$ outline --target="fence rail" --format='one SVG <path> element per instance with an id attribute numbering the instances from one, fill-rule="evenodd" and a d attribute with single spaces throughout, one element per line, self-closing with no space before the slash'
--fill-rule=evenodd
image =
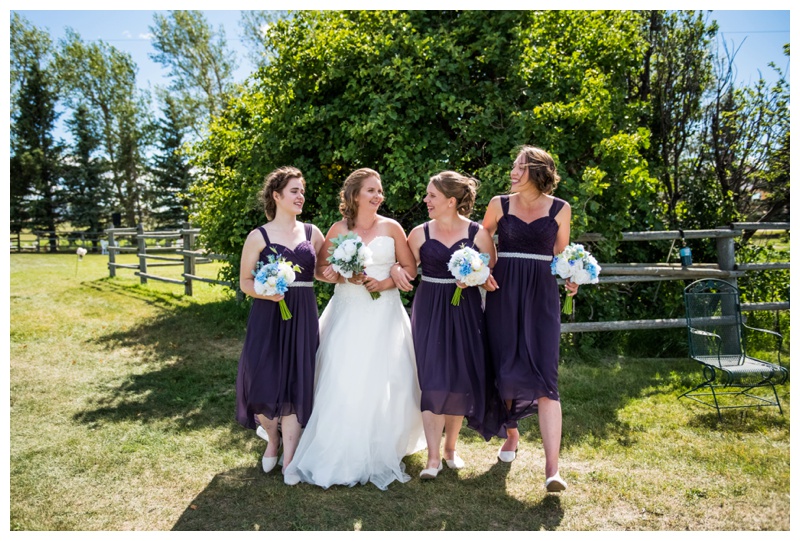
<path id="1" fill-rule="evenodd" d="M 231 282 L 202 277 L 196 274 L 197 265 L 209 263 L 214 260 L 228 260 L 226 255 L 206 253 L 195 246 L 196 238 L 200 231 L 186 223 L 180 230 L 146 232 L 141 224 L 135 228 L 113 228 L 106 230 L 109 260 L 108 265 L 110 278 L 116 276 L 116 269 L 133 269 L 135 275 L 139 276 L 141 284 L 146 284 L 149 279 L 184 286 L 184 294 L 191 296 L 193 292 L 193 282 L 197 281 L 207 283 L 217 284 L 233 287 Z M 183 266 L 182 279 L 160 276 L 148 271 L 152 268 L 169 266 Z M 117 253 L 135 253 L 139 260 L 138 264 L 125 264 L 116 262 Z M 147 240 L 166 241 L 175 241 L 173 246 L 148 246 Z M 123 247 L 118 245 L 121 238 L 127 238 L 133 246 Z"/>
<path id="2" fill-rule="evenodd" d="M 749 272 L 769 270 L 790 269 L 790 262 L 736 264 L 735 239 L 745 231 L 766 230 L 789 231 L 789 223 L 779 222 L 762 223 L 752 222 L 738 222 L 712 229 L 647 232 L 628 232 L 620 234 L 622 242 L 693 239 L 716 239 L 717 263 L 695 263 L 689 266 L 669 263 L 644 263 L 608 264 L 600 263 L 602 270 L 599 280 L 600 284 L 686 280 L 695 280 L 703 278 L 720 278 L 737 285 L 737 279 Z M 686 326 L 685 318 L 663 319 L 632 320 L 561 323 L 561 333 L 678 328 Z M 771 310 L 790 310 L 789 301 L 745 303 L 740 307 L 744 311 Z M 602 235 L 590 233 L 577 237 L 576 242 L 601 242 L 606 240 Z"/>
<path id="3" fill-rule="evenodd" d="M 716 263 L 700 262 L 685 266 L 675 263 L 601 263 L 603 270 L 599 280 L 599 284 L 610 284 L 691 280 L 706 278 L 719 278 L 735 283 L 748 272 L 790 269 L 790 262 L 752 263 L 736 264 L 734 240 L 746 231 L 763 230 L 789 231 L 789 223 L 749 223 L 744 222 L 713 229 L 668 231 L 626 232 L 621 234 L 621 242 L 647 242 L 663 240 L 700 239 L 716 239 L 717 259 Z M 202 277 L 196 274 L 196 265 L 228 259 L 227 255 L 208 253 L 196 248 L 195 243 L 200 230 L 185 224 L 181 230 L 157 232 L 145 232 L 141 225 L 136 228 L 119 228 L 107 230 L 108 240 L 109 274 L 114 277 L 117 269 L 133 269 L 143 285 L 152 280 L 184 285 L 185 294 L 192 295 L 192 283 L 196 281 L 235 287 L 231 282 Z M 562 323 L 561 333 L 678 328 L 685 326 L 685 318 L 575 322 Z M 789 301 L 746 303 L 741 306 L 743 311 L 770 310 L 790 310 Z M 157 266 L 180 266 L 184 268 L 181 279 L 159 276 L 147 270 Z M 135 252 L 139 259 L 139 264 L 122 264 L 115 261 L 116 253 Z M 602 235 L 589 233 L 576 238 L 577 242 L 602 242 L 606 240 Z M 176 246 L 148 246 L 146 240 L 175 241 Z M 132 247 L 118 247 L 118 239 L 128 237 Z M 171 251 L 171 256 L 160 255 Z"/>

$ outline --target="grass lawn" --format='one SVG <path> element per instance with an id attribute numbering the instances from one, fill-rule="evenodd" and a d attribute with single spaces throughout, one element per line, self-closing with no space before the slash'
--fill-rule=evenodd
<path id="1" fill-rule="evenodd" d="M 485 443 L 465 427 L 458 446 L 468 466 L 459 472 L 445 469 L 436 481 L 422 483 L 417 476 L 426 463 L 424 451 L 405 459 L 412 480 L 383 492 L 371 485 L 324 490 L 311 485 L 285 486 L 277 473 L 265 474 L 259 469 L 264 442 L 234 422 L 236 368 L 247 315 L 220 287 L 196 283 L 194 297 L 183 297 L 182 286 L 152 282 L 143 287 L 128 269 L 109 280 L 105 256 L 88 254 L 79 264 L 74 254 L 11 254 L 10 263 L 10 528 L 19 530 L 790 530 L 790 408 L 789 383 L 778 389 L 785 415 L 772 408 L 728 411 L 719 424 L 714 410 L 676 397 L 700 378 L 700 369 L 687 359 L 637 359 L 569 360 L 562 363 L 560 385 L 564 416 L 561 474 L 571 486 L 560 496 L 547 496 L 543 488 L 544 458 L 535 417 L 521 423 L 522 439 L 517 460 L 508 465 L 495 459 L 500 440 Z M 157 271 L 177 278 L 180 268 L 167 267 Z M 200 275 L 214 276 L 213 265 L 199 266 Z"/>

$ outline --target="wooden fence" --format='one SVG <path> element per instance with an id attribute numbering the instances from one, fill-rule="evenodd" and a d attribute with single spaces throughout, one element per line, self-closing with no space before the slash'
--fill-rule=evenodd
<path id="1" fill-rule="evenodd" d="M 73 251 L 78 247 L 86 248 L 89 252 L 101 250 L 101 240 L 105 238 L 105 233 L 99 232 L 85 232 L 77 231 L 65 232 L 34 230 L 29 233 L 24 234 L 16 233 L 10 233 L 10 252 L 43 252 Z"/>
<path id="2" fill-rule="evenodd" d="M 675 242 L 685 239 L 716 239 L 717 263 L 697 263 L 684 267 L 677 263 L 656 263 L 600 264 L 602 269 L 598 284 L 687 280 L 695 280 L 705 278 L 719 278 L 737 285 L 737 279 L 750 272 L 791 268 L 789 262 L 760 263 L 756 264 L 736 264 L 735 239 L 745 231 L 768 230 L 789 230 L 789 223 L 747 223 L 741 222 L 706 230 L 628 232 L 622 234 L 621 242 L 647 242 L 665 240 L 672 240 L 674 249 Z M 561 323 L 561 333 L 649 329 L 680 328 L 686 325 L 685 318 Z M 789 300 L 776 302 L 742 303 L 742 311 L 771 310 L 789 310 Z M 591 233 L 580 236 L 575 242 L 596 243 L 604 240 L 601 235 Z"/>
<path id="3" fill-rule="evenodd" d="M 192 228 L 187 223 L 179 230 L 145 232 L 141 224 L 134 228 L 113 228 L 107 230 L 109 277 L 115 277 L 117 269 L 133 269 L 135 275 L 139 276 L 141 284 L 146 284 L 150 279 L 184 286 L 184 294 L 191 296 L 193 292 L 192 283 L 196 281 L 232 286 L 231 282 L 202 277 L 195 274 L 197 265 L 209 263 L 213 260 L 226 260 L 227 256 L 209 253 L 197 249 L 196 238 L 201 230 Z M 154 274 L 150 269 L 167 266 L 183 266 L 182 279 L 170 278 Z M 139 260 L 138 264 L 125 264 L 116 262 L 116 254 L 128 252 L 136 254 Z M 127 239 L 130 246 L 120 246 L 121 239 Z"/>
<path id="4" fill-rule="evenodd" d="M 747 231 L 763 230 L 770 231 L 789 230 L 789 223 L 734 223 L 727 226 L 703 230 L 633 232 L 622 233 L 621 242 L 646 242 L 673 240 L 672 254 L 676 242 L 683 240 L 715 239 L 717 259 L 716 263 L 698 262 L 685 267 L 678 263 L 630 263 L 624 264 L 600 263 L 602 270 L 598 284 L 695 280 L 703 278 L 720 278 L 735 284 L 745 273 L 790 268 L 789 262 L 736 264 L 735 239 Z M 134 269 L 144 285 L 150 279 L 184 285 L 185 294 L 191 295 L 193 280 L 236 287 L 230 282 L 200 277 L 195 274 L 196 265 L 216 260 L 227 260 L 226 256 L 202 252 L 196 248 L 196 237 L 200 230 L 191 228 L 186 223 L 184 229 L 172 231 L 144 232 L 141 225 L 136 228 L 107 229 L 110 276 L 115 276 L 117 268 Z M 685 326 L 685 318 L 561 323 L 561 333 L 648 329 L 680 328 Z M 769 310 L 789 310 L 789 300 L 776 302 L 743 303 L 742 311 Z M 183 280 L 158 276 L 149 271 L 150 267 L 184 265 Z M 139 264 L 121 264 L 115 262 L 115 255 L 121 252 L 137 252 Z M 578 237 L 575 242 L 598 243 L 605 240 L 601 235 L 589 233 Z M 147 246 L 147 240 L 174 241 L 180 246 Z M 119 247 L 119 240 L 126 237 L 130 239 L 131 247 Z M 148 260 L 158 261 L 151 264 Z"/>

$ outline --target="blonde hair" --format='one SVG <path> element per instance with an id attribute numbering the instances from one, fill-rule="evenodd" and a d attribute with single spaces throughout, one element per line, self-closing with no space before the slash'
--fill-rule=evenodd
<path id="1" fill-rule="evenodd" d="M 517 154 L 521 154 L 525 156 L 525 164 L 529 173 L 529 179 L 536 187 L 541 192 L 548 195 L 553 193 L 561 179 L 556 170 L 555 163 L 551 155 L 541 148 L 529 145 L 521 146 Z"/>
<path id="2" fill-rule="evenodd" d="M 430 182 L 448 199 L 452 197 L 456 199 L 456 209 L 458 213 L 468 218 L 473 210 L 476 198 L 477 190 L 480 184 L 478 180 L 458 173 L 454 171 L 444 171 L 430 178 Z"/>
<path id="3" fill-rule="evenodd" d="M 305 188 L 305 180 L 301 171 L 295 167 L 285 166 L 276 169 L 267 175 L 265 179 L 264 184 L 258 196 L 268 220 L 273 220 L 275 217 L 276 207 L 276 203 L 273 197 L 273 193 L 281 193 L 291 179 L 298 178 Z"/>
<path id="4" fill-rule="evenodd" d="M 358 211 L 357 198 L 365 179 L 375 176 L 380 182 L 381 178 L 377 172 L 369 168 L 361 168 L 352 172 L 346 179 L 340 192 L 340 202 L 339 209 L 343 217 L 346 221 L 348 229 L 352 229 L 355 225 L 355 221 Z"/>

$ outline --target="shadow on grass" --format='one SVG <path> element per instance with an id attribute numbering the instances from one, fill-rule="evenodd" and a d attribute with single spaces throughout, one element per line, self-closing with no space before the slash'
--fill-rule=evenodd
<path id="1" fill-rule="evenodd" d="M 302 484 L 291 487 L 285 485 L 279 472 L 264 474 L 258 467 L 233 469 L 215 476 L 211 482 L 191 503 L 173 526 L 173 530 L 306 530 L 311 531 L 378 530 L 416 530 L 427 531 L 450 530 L 556 530 L 565 516 L 560 497 L 542 493 L 541 498 L 523 502 L 507 495 L 505 479 L 510 465 L 499 462 L 478 477 L 458 479 L 458 473 L 446 468 L 435 481 L 425 482 L 418 479 L 419 466 L 407 467 L 412 480 L 403 485 L 395 482 L 384 492 L 370 484 L 351 487 L 335 486 L 325 490 L 317 486 Z"/>
<path id="2" fill-rule="evenodd" d="M 168 292 L 157 291 L 136 285 L 121 285 L 105 279 L 83 284 L 95 290 L 125 296 L 132 302 L 145 302 L 163 309 L 153 317 L 137 321 L 127 329 L 106 334 L 93 341 L 110 352 L 132 350 L 143 367 L 125 365 L 125 372 L 116 381 L 98 381 L 96 394 L 89 409 L 76 415 L 76 420 L 91 425 L 128 420 L 144 422 L 168 420 L 178 428 L 230 425 L 234 410 L 236 369 L 247 318 L 247 307 L 228 300 L 204 303 L 198 303 Z"/>

